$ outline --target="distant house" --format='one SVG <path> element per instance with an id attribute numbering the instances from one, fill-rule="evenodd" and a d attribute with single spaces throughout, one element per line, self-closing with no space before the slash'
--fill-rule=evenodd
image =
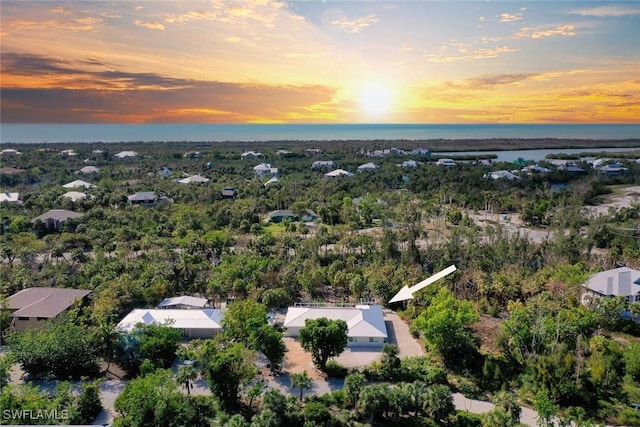
<path id="1" fill-rule="evenodd" d="M 60 288 L 33 287 L 22 290 L 10 296 L 6 302 L 6 306 L 11 313 L 11 329 L 18 331 L 23 331 L 30 328 L 35 328 L 39 326 L 41 321 L 52 319 L 64 313 L 74 306 L 79 301 L 84 299 L 92 292 L 87 290 Z"/>
<path id="2" fill-rule="evenodd" d="M 173 169 L 166 167 L 164 167 L 160 169 L 157 174 L 162 177 L 166 178 L 172 175 L 174 171 L 173 170 Z"/>
<path id="3" fill-rule="evenodd" d="M 191 152 L 187 152 L 184 154 L 184 158 L 199 158 L 201 155 L 202 154 L 198 151 L 189 151 Z"/>
<path id="4" fill-rule="evenodd" d="M 164 299 L 158 306 L 159 309 L 202 309 L 209 306 L 208 300 L 205 298 L 200 298 L 189 296 L 178 296 Z"/>
<path id="5" fill-rule="evenodd" d="M 175 182 L 182 184 L 187 184 L 196 183 L 200 184 L 203 183 L 207 183 L 211 180 L 209 178 L 203 177 L 199 175 L 194 175 L 181 179 L 175 180 Z"/>
<path id="6" fill-rule="evenodd" d="M 381 307 L 377 305 L 356 305 L 358 306 L 345 308 L 337 307 L 289 307 L 284 321 L 285 335 L 291 337 L 298 337 L 301 328 L 305 327 L 306 319 L 313 319 L 326 318 L 330 320 L 342 320 L 347 323 L 348 347 L 381 347 L 388 342 L 388 334 Z"/>
<path id="7" fill-rule="evenodd" d="M 273 176 L 277 175 L 279 171 L 277 167 L 273 167 L 268 163 L 261 163 L 253 168 L 255 177 L 256 176 L 261 177 L 266 175 Z"/>
<path id="8" fill-rule="evenodd" d="M 221 324 L 223 312 L 219 309 L 133 309 L 123 320 L 118 323 L 118 329 L 122 331 L 129 332 L 135 329 L 138 324 L 151 325 L 166 325 L 182 331 L 184 338 L 209 338 L 219 334 L 222 330 Z"/>
<path id="9" fill-rule="evenodd" d="M 628 169 L 618 162 L 600 167 L 596 170 L 606 177 L 611 178 L 620 176 L 624 174 Z"/>
<path id="10" fill-rule="evenodd" d="M 332 177 L 345 176 L 350 177 L 354 175 L 354 174 L 350 172 L 343 169 L 337 169 L 332 171 L 325 174 L 324 176 L 328 177 Z"/>
<path id="11" fill-rule="evenodd" d="M 147 207 L 151 207 L 156 205 L 159 199 L 155 192 L 151 191 L 152 192 L 139 192 L 128 196 L 129 203 L 133 205 L 138 205 Z"/>
<path id="12" fill-rule="evenodd" d="M 0 195 L 0 202 L 13 203 L 19 203 L 21 202 L 19 198 L 19 193 L 15 192 L 1 192 Z"/>
<path id="13" fill-rule="evenodd" d="M 278 149 L 276 153 L 278 156 L 285 157 L 289 156 L 294 153 L 293 152 L 289 150 Z"/>
<path id="14" fill-rule="evenodd" d="M 417 168 L 417 162 L 414 160 L 407 160 L 402 163 L 397 165 L 398 166 L 404 168 Z"/>
<path id="15" fill-rule="evenodd" d="M 317 220 L 317 215 L 312 211 L 307 209 L 304 215 L 300 217 L 290 210 L 286 209 L 287 210 L 276 210 L 272 211 L 267 214 L 269 221 L 275 223 L 279 223 L 286 220 L 291 221 L 311 222 Z"/>
<path id="16" fill-rule="evenodd" d="M 411 154 L 422 156 L 426 156 L 427 157 L 431 156 L 431 152 L 429 149 L 421 148 L 417 148 L 412 151 Z"/>
<path id="17" fill-rule="evenodd" d="M 331 170 L 335 168 L 337 164 L 333 161 L 314 161 L 312 165 L 312 169 L 322 169 Z"/>
<path id="18" fill-rule="evenodd" d="M 535 165 L 530 165 L 523 168 L 522 171 L 528 173 L 548 173 L 552 172 L 552 170 L 548 168 L 541 166 L 538 164 L 533 164 Z"/>
<path id="19" fill-rule="evenodd" d="M 18 155 L 22 154 L 21 152 L 15 149 L 2 149 L 4 150 L 0 150 L 0 155 Z"/>
<path id="20" fill-rule="evenodd" d="M 95 188 L 96 186 L 92 184 L 82 180 L 76 180 L 69 183 L 63 185 L 64 188 Z"/>
<path id="21" fill-rule="evenodd" d="M 501 179 L 512 180 L 516 180 L 521 178 L 517 176 L 510 172 L 506 170 L 497 170 L 499 171 L 495 171 L 485 174 L 485 178 L 496 180 Z"/>
<path id="22" fill-rule="evenodd" d="M 114 155 L 114 157 L 121 159 L 138 156 L 138 153 L 134 151 L 122 151 Z"/>
<path id="23" fill-rule="evenodd" d="M 61 197 L 70 199 L 74 202 L 87 198 L 88 196 L 86 193 L 74 191 L 70 191 L 62 195 Z"/>
<path id="24" fill-rule="evenodd" d="M 309 149 L 305 149 L 305 155 L 310 156 L 322 155 L 322 150 L 317 148 L 307 148 Z"/>
<path id="25" fill-rule="evenodd" d="M 85 166 L 79 170 L 80 173 L 85 174 L 90 174 L 99 173 L 100 169 L 98 167 L 92 166 Z"/>
<path id="26" fill-rule="evenodd" d="M 60 231 L 68 220 L 78 218 L 82 216 L 82 214 L 67 210 L 61 209 L 53 209 L 55 210 L 50 210 L 37 217 L 32 220 L 33 223 L 40 221 L 44 224 L 45 229 L 49 230 L 53 230 Z"/>
<path id="27" fill-rule="evenodd" d="M 379 167 L 379 166 L 372 162 L 368 162 L 370 163 L 361 164 L 363 165 L 358 166 L 357 171 L 360 172 L 375 171 L 380 168 Z"/>
<path id="28" fill-rule="evenodd" d="M 264 186 L 267 187 L 278 182 L 279 181 L 278 177 L 275 176 L 271 178 L 266 182 L 265 181 Z"/>
<path id="29" fill-rule="evenodd" d="M 234 187 L 227 186 L 222 189 L 221 195 L 223 199 L 234 199 L 237 195 L 237 193 Z"/>
<path id="30" fill-rule="evenodd" d="M 558 170 L 561 171 L 577 175 L 582 175 L 586 174 L 586 170 L 575 165 L 576 164 L 569 163 L 565 163 L 558 166 Z"/>
<path id="31" fill-rule="evenodd" d="M 263 155 L 262 153 L 253 151 L 246 151 L 241 154 L 241 158 L 244 160 L 245 159 L 254 159 L 260 157 L 264 156 Z"/>
<path id="32" fill-rule="evenodd" d="M 596 303 L 599 298 L 614 297 L 623 297 L 627 298 L 629 303 L 640 303 L 640 271 L 625 267 L 620 267 L 595 274 L 590 277 L 588 281 L 582 284 L 585 289 L 581 299 L 582 303 L 586 305 L 590 305 Z"/>
<path id="33" fill-rule="evenodd" d="M 454 167 L 455 165 L 455 161 L 451 159 L 450 159 L 442 158 L 444 159 L 439 159 L 436 163 L 436 165 L 446 167 Z"/>
<path id="34" fill-rule="evenodd" d="M 63 150 L 58 153 L 60 156 L 67 157 L 71 157 L 79 155 L 73 149 L 69 149 L 67 150 Z"/>
<path id="35" fill-rule="evenodd" d="M 4 167 L 0 168 L 0 174 L 3 175 L 12 175 L 19 174 L 25 172 L 25 170 L 23 169 L 11 167 Z"/>

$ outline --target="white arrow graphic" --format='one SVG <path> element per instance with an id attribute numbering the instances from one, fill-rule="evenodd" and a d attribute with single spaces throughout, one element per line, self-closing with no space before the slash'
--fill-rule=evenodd
<path id="1" fill-rule="evenodd" d="M 433 275 L 421 282 L 415 285 L 410 288 L 406 285 L 388 302 L 390 303 L 397 302 L 413 298 L 413 294 L 434 282 L 457 270 L 454 264 L 445 269 Z"/>

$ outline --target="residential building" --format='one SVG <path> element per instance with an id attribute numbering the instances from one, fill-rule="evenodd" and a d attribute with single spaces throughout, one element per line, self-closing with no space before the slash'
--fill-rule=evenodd
<path id="1" fill-rule="evenodd" d="M 361 164 L 363 165 L 358 166 L 357 171 L 360 172 L 375 171 L 380 168 L 379 167 L 379 166 L 372 162 L 368 162 L 370 163 Z"/>
<path id="2" fill-rule="evenodd" d="M 416 161 L 414 160 L 405 160 L 407 161 L 403 161 L 403 163 L 396 165 L 403 168 L 417 168 L 418 165 Z"/>
<path id="3" fill-rule="evenodd" d="M 244 159 L 254 159 L 260 157 L 264 156 L 263 155 L 262 153 L 253 151 L 246 151 L 241 154 L 241 157 L 244 161 Z"/>
<path id="4" fill-rule="evenodd" d="M 267 175 L 272 176 L 276 176 L 279 172 L 278 168 L 274 167 L 273 167 L 268 163 L 261 163 L 253 168 L 255 176 L 261 177 Z"/>
<path id="5" fill-rule="evenodd" d="M 179 296 L 177 297 L 165 298 L 158 306 L 159 309 L 201 309 L 205 308 L 209 306 L 209 301 L 205 298 L 201 298 L 190 296 Z"/>
<path id="6" fill-rule="evenodd" d="M 335 168 L 337 164 L 333 161 L 314 161 L 312 165 L 312 169 L 322 169 L 331 170 Z"/>
<path id="7" fill-rule="evenodd" d="M 60 231 L 68 220 L 78 218 L 82 216 L 82 214 L 67 210 L 61 209 L 54 209 L 48 211 L 37 217 L 32 220 L 33 223 L 40 221 L 44 224 L 44 228 L 48 230 L 53 230 Z"/>
<path id="8" fill-rule="evenodd" d="M 199 175 L 193 175 L 182 179 L 175 180 L 175 182 L 182 184 L 199 183 L 207 183 L 211 180 L 207 178 Z"/>
<path id="9" fill-rule="evenodd" d="M 92 184 L 82 180 L 76 180 L 69 183 L 63 185 L 64 188 L 95 188 L 96 186 Z"/>
<path id="10" fill-rule="evenodd" d="M 317 215 L 311 210 L 307 209 L 304 214 L 300 217 L 290 210 L 286 209 L 287 210 L 276 210 L 272 211 L 267 214 L 269 221 L 274 223 L 278 223 L 286 220 L 291 221 L 312 222 L 317 219 Z"/>
<path id="11" fill-rule="evenodd" d="M 497 170 L 499 171 L 495 171 L 485 174 L 485 178 L 496 180 L 501 179 L 511 180 L 515 180 L 520 179 L 520 178 L 509 171 L 505 170 Z"/>
<path id="12" fill-rule="evenodd" d="M 284 321 L 285 335 L 291 337 L 298 337 L 301 328 L 305 327 L 306 319 L 313 319 L 326 318 L 330 320 L 342 320 L 347 323 L 348 347 L 381 347 L 388 342 L 388 334 L 382 310 L 379 305 L 357 305 L 353 307 L 323 307 L 303 306 L 289 307 Z"/>
<path id="13" fill-rule="evenodd" d="M 15 192 L 0 192 L 0 202 L 13 203 L 21 203 L 20 199 L 19 198 L 19 193 Z"/>
<path id="14" fill-rule="evenodd" d="M 439 159 L 436 163 L 436 165 L 446 167 L 454 167 L 455 165 L 455 161 L 451 159 L 443 158 L 444 159 Z"/>
<path id="15" fill-rule="evenodd" d="M 121 159 L 138 156 L 138 153 L 134 151 L 122 151 L 114 155 L 114 157 Z"/>
<path id="16" fill-rule="evenodd" d="M 122 331 L 129 332 L 135 329 L 138 324 L 151 325 L 165 325 L 180 330 L 185 338 L 193 339 L 198 338 L 204 339 L 213 337 L 222 331 L 221 323 L 224 312 L 220 309 L 135 309 L 117 324 L 118 329 Z"/>
<path id="17" fill-rule="evenodd" d="M 625 267 L 622 267 L 614 269 L 608 270 L 592 275 L 587 282 L 581 284 L 585 288 L 581 300 L 583 304 L 590 305 L 596 303 L 599 298 L 608 297 L 623 297 L 627 298 L 629 303 L 640 303 L 640 271 Z"/>
<path id="18" fill-rule="evenodd" d="M 80 173 L 85 174 L 90 174 L 99 173 L 100 169 L 98 167 L 92 166 L 85 166 L 79 170 Z"/>
<path id="19" fill-rule="evenodd" d="M 4 150 L 0 150 L 0 155 L 18 155 L 22 154 L 22 153 L 15 149 L 2 149 Z"/>
<path id="20" fill-rule="evenodd" d="M 5 175 L 13 175 L 22 173 L 26 171 L 26 170 L 18 168 L 10 167 L 4 167 L 0 168 L 0 174 Z"/>
<path id="21" fill-rule="evenodd" d="M 237 193 L 234 187 L 229 186 L 222 188 L 221 195 L 223 199 L 234 199 L 237 195 Z"/>
<path id="22" fill-rule="evenodd" d="M 59 288 L 32 287 L 22 290 L 10 296 L 6 302 L 6 306 L 11 312 L 10 316 L 11 320 L 10 328 L 17 331 L 23 331 L 30 328 L 35 328 L 39 326 L 40 322 L 52 319 L 66 312 L 75 305 L 85 299 L 92 292 L 88 290 Z"/>
<path id="23" fill-rule="evenodd" d="M 129 196 L 128 197 L 130 204 L 134 205 L 138 205 L 147 207 L 151 207 L 156 205 L 159 199 L 155 192 L 151 191 L 152 192 L 139 192 Z"/>
<path id="24" fill-rule="evenodd" d="M 335 170 L 334 170 L 325 174 L 325 176 L 330 177 L 346 176 L 349 177 L 353 176 L 354 174 L 350 172 L 343 169 L 337 169 Z"/>
<path id="25" fill-rule="evenodd" d="M 74 202 L 87 198 L 88 196 L 86 193 L 74 191 L 70 191 L 62 195 L 61 197 L 70 199 Z"/>

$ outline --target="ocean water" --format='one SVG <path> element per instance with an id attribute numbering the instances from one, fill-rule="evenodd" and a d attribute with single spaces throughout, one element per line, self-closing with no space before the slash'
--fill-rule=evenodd
<path id="1" fill-rule="evenodd" d="M 213 142 L 234 141 L 286 141 L 361 140 L 418 140 L 441 139 L 559 138 L 576 139 L 623 139 L 640 138 L 640 124 L 0 124 L 0 143 L 97 142 L 130 142 L 209 141 Z"/>

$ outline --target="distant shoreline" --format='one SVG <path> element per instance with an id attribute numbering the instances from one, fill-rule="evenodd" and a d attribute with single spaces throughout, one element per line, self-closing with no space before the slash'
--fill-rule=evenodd
<path id="1" fill-rule="evenodd" d="M 601 148 L 640 148 L 640 138 L 626 139 L 578 139 L 556 138 L 480 138 L 478 139 L 434 139 L 412 140 L 403 139 L 341 140 L 283 140 L 261 141 L 174 141 L 166 142 L 156 141 L 100 142 L 50 142 L 34 143 L 28 142 L 2 143 L 3 148 L 22 147 L 38 148 L 71 147 L 79 147 L 98 146 L 102 147 L 143 146 L 155 145 L 167 147 L 184 147 L 230 151 L 234 149 L 245 149 L 260 150 L 321 148 L 327 150 L 381 149 L 394 147 L 401 149 L 427 148 L 432 152 L 498 151 L 534 150 L 549 149 L 582 149 L 589 150 Z"/>

